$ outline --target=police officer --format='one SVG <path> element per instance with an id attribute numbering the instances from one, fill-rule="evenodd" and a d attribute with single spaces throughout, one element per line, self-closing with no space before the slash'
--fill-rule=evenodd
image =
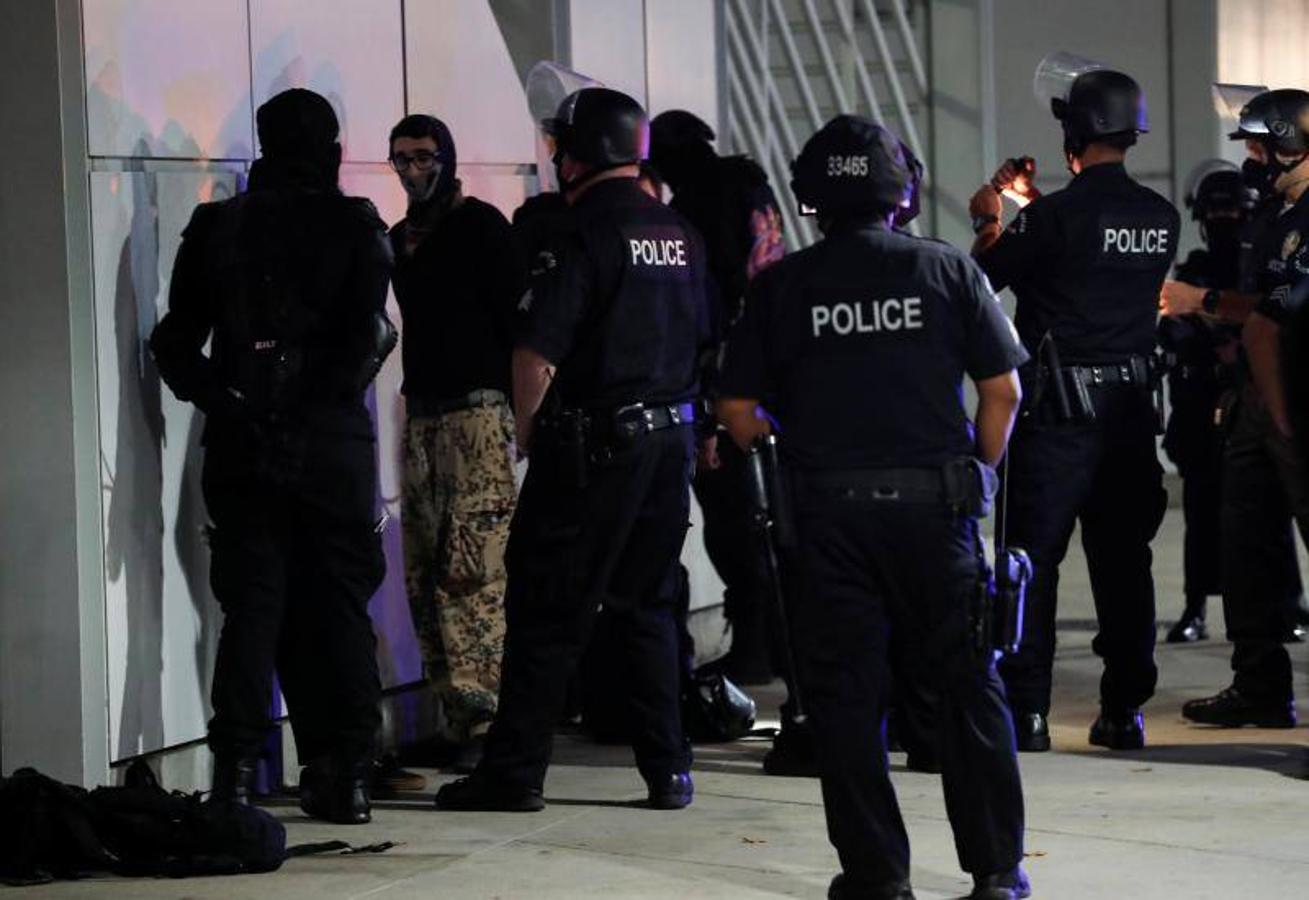
<path id="1" fill-rule="evenodd" d="M 1219 522 L 1223 434 L 1214 421 L 1221 396 L 1234 387 L 1239 328 L 1197 315 L 1164 318 L 1159 323 L 1159 344 L 1167 354 L 1171 412 L 1163 442 L 1164 450 L 1176 465 L 1183 481 L 1185 609 L 1166 637 L 1170 643 L 1199 641 L 1208 637 L 1205 619 L 1207 596 L 1221 593 Z M 1206 246 L 1193 250 L 1174 272 L 1178 280 L 1207 289 L 1235 289 L 1238 275 L 1241 231 L 1248 222 L 1258 196 L 1243 184 L 1238 167 L 1221 159 L 1201 162 L 1191 173 L 1185 199 Z"/>
<path id="2" fill-rule="evenodd" d="M 989 648 L 979 653 L 969 640 L 970 618 L 986 569 L 976 520 L 984 470 L 1001 459 L 1020 399 L 1016 367 L 1027 358 L 980 270 L 952 247 L 892 231 L 894 213 L 907 199 L 908 169 L 895 136 L 867 119 L 840 115 L 811 138 L 792 167 L 797 201 L 817 209 L 824 240 L 771 266 L 752 283 L 743 317 L 728 338 L 718 411 L 739 447 L 746 448 L 776 420 L 793 490 L 797 547 L 793 555 L 803 601 L 790 610 L 801 687 L 816 739 L 829 833 L 844 870 L 832 883 L 829 897 L 910 898 L 908 841 L 887 773 L 883 726 L 892 665 L 902 661 L 908 670 L 895 673 L 927 682 L 941 693 L 938 741 L 948 810 L 962 867 L 975 877 L 974 899 L 1026 897 L 1030 892 L 1022 870 L 1023 804 L 1011 722 Z M 974 434 L 961 398 L 964 375 L 976 381 L 981 401 Z"/>
<path id="3" fill-rule="evenodd" d="M 1105 661 L 1100 688 L 1101 713 L 1091 728 L 1090 742 L 1115 749 L 1140 748 L 1146 739 L 1140 707 L 1153 693 L 1156 684 L 1154 595 L 1150 543 L 1164 515 L 1166 500 L 1155 444 L 1157 413 L 1152 407 L 1152 366 L 1160 287 L 1176 253 L 1180 219 L 1168 201 L 1134 181 L 1124 170 L 1125 153 L 1148 128 L 1144 96 L 1134 79 L 1115 70 L 1062 68 L 1074 77 L 1052 92 L 1051 109 L 1063 127 L 1065 156 L 1073 178 L 1066 189 L 1032 199 L 1006 231 L 1001 229 L 999 188 L 1013 183 L 1013 167 L 1006 164 L 969 204 L 978 236 L 973 253 L 996 288 L 1011 287 L 1017 298 L 1016 327 L 1033 360 L 1022 372 L 1028 400 L 1011 447 L 1008 533 L 1013 545 L 1028 549 L 1034 568 L 1023 647 L 1000 664 L 1022 751 L 1049 750 L 1048 724 L 1054 655 L 1058 571 L 1076 522 L 1080 521 L 1099 627 L 1092 649 Z"/>
<path id="4" fill-rule="evenodd" d="M 441 788 L 435 803 L 442 809 L 538 810 L 544 806 L 541 791 L 550 753 L 551 731 L 564 703 L 567 683 L 601 605 L 615 618 L 631 685 L 637 763 L 653 808 L 684 808 L 692 799 L 689 750 L 680 725 L 677 638 L 673 610 L 676 568 L 687 525 L 695 411 L 702 356 L 712 348 L 704 251 L 698 235 L 685 220 L 641 190 L 636 181 L 648 138 L 648 120 L 637 101 L 617 91 L 591 87 L 568 96 L 546 126 L 554 137 L 560 184 L 574 211 L 571 236 L 559 254 L 537 260 L 539 274 L 521 303 L 525 319 L 514 355 L 514 400 L 519 444 L 529 455 L 529 468 L 511 530 L 508 556 L 507 633 L 500 706 L 486 743 L 483 761 L 472 776 Z"/>
<path id="5" fill-rule="evenodd" d="M 1286 514 L 1293 516 L 1303 538 L 1309 538 L 1309 483 L 1291 439 L 1292 428 L 1283 383 L 1285 360 L 1280 344 L 1282 327 L 1297 311 L 1308 288 L 1309 250 L 1303 238 L 1309 231 L 1309 92 L 1286 89 L 1262 92 L 1242 108 L 1234 139 L 1245 140 L 1249 156 L 1242 168 L 1249 184 L 1267 189 L 1278 198 L 1266 210 L 1265 224 L 1251 238 L 1251 282 L 1242 281 L 1242 290 L 1205 290 L 1171 281 L 1164 287 L 1163 308 L 1171 316 L 1203 311 L 1245 324 L 1241 335 L 1250 374 L 1233 411 L 1223 469 L 1222 506 L 1224 609 L 1229 636 L 1233 643 L 1233 685 L 1215 695 L 1184 704 L 1183 717 L 1197 723 L 1227 726 L 1293 727 L 1296 722 L 1290 658 L 1283 644 L 1289 624 L 1284 575 Z"/>
<path id="6" fill-rule="evenodd" d="M 256 112 L 262 155 L 251 170 L 247 194 L 198 207 L 183 235 L 172 276 L 169 310 L 150 339 L 160 372 L 179 399 L 192 401 L 206 415 L 203 489 L 210 518 L 211 584 L 225 615 L 213 683 L 209 744 L 215 755 L 214 797 L 245 802 L 254 788 L 255 761 L 269 731 L 274 669 L 286 699 L 300 759 L 308 762 L 301 774 L 301 806 L 309 815 L 347 824 L 369 821 L 368 779 L 381 694 L 368 601 L 382 581 L 385 565 L 376 515 L 375 436 L 363 395 L 394 337 L 383 315 L 391 258 L 384 225 L 369 201 L 342 196 L 336 184 L 341 153 L 336 115 L 325 98 L 300 88 L 274 96 Z"/>

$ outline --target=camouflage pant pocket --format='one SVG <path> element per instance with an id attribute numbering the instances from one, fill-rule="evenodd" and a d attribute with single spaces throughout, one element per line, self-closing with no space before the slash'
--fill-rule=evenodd
<path id="1" fill-rule="evenodd" d="M 506 577 L 504 559 L 512 511 L 512 507 L 495 507 L 489 508 L 451 511 L 447 547 L 448 557 L 443 580 L 447 588 L 457 592 L 476 590 L 480 586 L 502 580 Z"/>

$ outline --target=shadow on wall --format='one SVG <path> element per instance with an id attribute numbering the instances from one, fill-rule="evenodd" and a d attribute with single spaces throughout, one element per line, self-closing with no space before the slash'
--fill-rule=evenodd
<path id="1" fill-rule="evenodd" d="M 158 279 L 158 212 L 156 183 L 148 176 L 132 194 L 132 211 L 128 235 L 119 254 L 114 301 L 114 325 L 119 384 L 115 463 L 109 505 L 106 545 L 106 569 L 110 581 L 125 580 L 128 655 L 116 754 L 121 758 L 163 744 L 162 674 L 163 572 L 162 450 L 165 439 L 160 380 L 143 340 L 154 326 Z M 149 152 L 143 140 L 136 149 L 143 154 Z"/>
<path id="2" fill-rule="evenodd" d="M 109 582 L 121 584 L 122 614 L 123 627 L 124 656 L 109 663 L 123 673 L 119 713 L 110 749 L 112 759 L 122 759 L 202 736 L 188 722 L 197 708 L 207 708 L 221 615 L 209 587 L 209 555 L 205 537 L 207 515 L 200 489 L 202 413 L 178 415 L 149 354 L 147 339 L 166 307 L 167 271 L 196 201 L 210 190 L 215 201 L 233 193 L 221 179 L 205 173 L 130 171 L 99 176 L 119 179 L 114 192 L 130 190 L 131 204 L 110 292 L 102 281 L 96 304 L 112 305 L 113 339 L 114 359 L 100 363 L 117 369 L 116 429 L 102 433 L 103 478 L 108 495 L 105 528 L 105 570 Z M 154 136 L 144 118 L 127 109 L 97 81 L 88 86 L 88 114 L 112 115 L 118 127 L 137 135 L 130 157 L 149 161 L 166 146 L 168 154 L 202 159 L 205 151 L 173 120 Z M 249 122 L 249 100 L 239 103 L 224 120 L 223 131 L 239 131 L 239 122 Z M 185 667 L 192 657 L 195 674 L 167 675 L 165 664 Z M 114 226 L 107 234 L 99 231 L 92 238 L 100 242 L 122 233 Z M 195 696 L 176 696 L 191 685 L 197 686 Z M 243 142 L 227 151 L 248 154 Z M 176 515 L 164 503 L 177 497 Z M 116 400 L 102 395 L 102 410 Z M 183 709 L 187 720 L 173 721 Z"/>

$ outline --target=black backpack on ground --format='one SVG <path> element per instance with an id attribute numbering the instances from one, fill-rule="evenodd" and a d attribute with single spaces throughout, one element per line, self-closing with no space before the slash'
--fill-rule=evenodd
<path id="1" fill-rule="evenodd" d="M 122 875 L 179 877 L 264 872 L 277 869 L 287 857 L 285 828 L 274 816 L 255 807 L 223 802 L 202 802 L 199 794 L 166 793 L 142 761 L 130 767 L 124 787 L 102 787 L 90 792 L 60 783 L 30 768 L 17 770 L 11 777 L 0 779 L 0 880 L 12 884 L 35 884 L 108 872 Z"/>

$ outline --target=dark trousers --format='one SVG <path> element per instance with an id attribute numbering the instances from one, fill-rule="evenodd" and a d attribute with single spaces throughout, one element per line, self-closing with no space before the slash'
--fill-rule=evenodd
<path id="1" fill-rule="evenodd" d="M 553 729 L 565 704 L 568 683 L 590 635 L 599 607 L 607 608 L 620 654 L 626 661 L 637 767 L 648 782 L 661 781 L 690 767 L 690 751 L 681 731 L 678 634 L 674 612 L 677 564 L 687 527 L 693 446 L 689 427 L 678 427 L 648 434 L 604 464 L 593 466 L 586 487 L 570 488 L 566 461 L 549 445 L 535 447 L 511 528 L 507 557 L 506 636 L 499 709 L 487 739 L 480 773 L 496 781 L 539 790 L 550 759 Z"/>
<path id="2" fill-rule="evenodd" d="M 1303 538 L 1309 539 L 1309 485 L 1290 440 L 1276 430 L 1254 386 L 1246 385 L 1235 409 L 1224 459 L 1222 494 L 1222 561 L 1224 573 L 1224 611 L 1229 641 L 1233 642 L 1234 687 L 1252 699 L 1282 702 L 1292 697 L 1292 672 L 1289 656 L 1283 644 L 1299 592 L 1299 573 L 1290 521 L 1293 517 Z"/>
<path id="3" fill-rule="evenodd" d="M 249 757 L 257 754 L 269 732 L 274 671 L 285 697 L 300 759 L 305 763 L 329 757 L 348 765 L 370 760 L 380 719 L 380 688 L 375 638 L 367 605 L 385 575 L 385 559 L 372 514 L 375 486 L 372 442 L 358 441 L 329 465 L 336 477 L 312 491 L 259 482 L 225 464 L 221 458 L 207 458 L 203 482 L 211 526 L 211 584 L 224 616 L 212 689 L 213 714 L 207 742 L 216 754 Z"/>
<path id="4" fill-rule="evenodd" d="M 1183 510 L 1185 527 L 1183 548 L 1184 590 L 1188 605 L 1202 604 L 1205 597 L 1221 593 L 1220 493 L 1224 439 L 1213 418 L 1220 398 L 1220 387 L 1216 378 L 1201 376 L 1184 378 L 1175 375 L 1170 378 L 1170 397 L 1172 408 L 1163 447 L 1177 467 L 1182 480 Z"/>
<path id="5" fill-rule="evenodd" d="M 1153 417 L 1148 398 L 1132 386 L 1095 389 L 1096 420 L 1090 423 L 1040 424 L 1030 415 L 1020 419 L 1009 449 L 1008 544 L 1028 550 L 1035 572 L 1027 596 L 1025 632 L 1019 652 L 1002 660 L 1000 670 L 1014 712 L 1048 714 L 1051 697 L 1059 573 L 1075 524 L 1080 522 L 1099 628 L 1092 647 L 1105 663 L 1099 691 L 1102 705 L 1112 710 L 1138 709 L 1153 693 L 1158 676 L 1153 655 L 1156 629 L 1150 543 L 1162 521 L 1167 499 L 1156 453 Z"/>
<path id="6" fill-rule="evenodd" d="M 720 432 L 717 442 L 719 469 L 697 471 L 693 485 L 704 519 L 704 543 L 707 554 L 724 585 L 724 613 L 732 628 L 732 643 L 729 660 L 735 670 L 765 677 L 771 668 L 774 621 L 773 601 L 765 557 L 753 518 L 754 511 L 749 493 L 746 454 L 724 433 Z"/>
<path id="7" fill-rule="evenodd" d="M 792 614 L 799 672 L 817 749 L 829 835 L 848 877 L 869 889 L 909 877 L 909 844 L 887 768 L 884 723 L 892 675 L 929 686 L 939 694 L 935 740 L 943 775 L 946 804 L 962 869 L 979 876 L 1008 870 L 1021 860 L 1024 824 L 1023 800 L 1012 725 L 1000 680 L 989 658 L 977 659 L 968 644 L 969 617 L 983 565 L 976 523 L 939 506 L 851 501 L 800 488 L 797 492 L 799 549 L 796 560 L 805 593 Z"/>

